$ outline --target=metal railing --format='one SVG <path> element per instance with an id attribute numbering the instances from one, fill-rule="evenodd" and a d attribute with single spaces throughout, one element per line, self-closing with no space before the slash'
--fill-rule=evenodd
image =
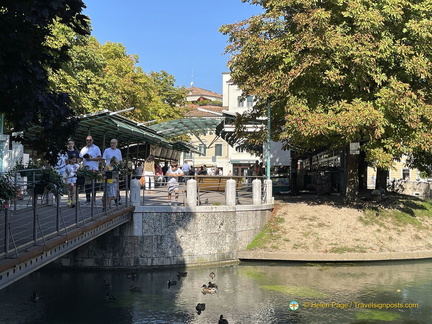
<path id="1" fill-rule="evenodd" d="M 266 177 L 248 176 L 241 177 L 237 176 L 191 176 L 187 175 L 179 179 L 179 194 L 178 201 L 175 203 L 175 195 L 173 192 L 171 202 L 179 205 L 186 205 L 187 183 L 188 179 L 193 179 L 197 181 L 197 189 L 198 205 L 225 205 L 226 201 L 225 192 L 225 186 L 226 180 L 231 179 L 236 180 L 236 192 L 237 204 L 242 205 L 251 205 L 253 200 L 252 191 L 252 181 L 255 179 L 261 179 L 262 194 L 263 200 L 266 195 L 266 187 L 264 183 Z M 168 177 L 164 176 L 151 176 L 150 182 L 141 187 L 141 205 L 164 206 L 170 205 L 168 198 Z M 135 175 L 134 178 L 139 180 L 140 176 Z"/>
<path id="2" fill-rule="evenodd" d="M 103 203 L 106 192 L 106 179 L 101 182 L 92 181 L 85 184 L 77 186 L 76 195 L 76 204 L 73 208 L 69 203 L 68 195 L 56 195 L 45 191 L 38 193 L 36 189 L 40 173 L 39 169 L 32 170 L 17 170 L 13 176 L 14 184 L 19 187 L 19 194 L 7 204 L 8 208 L 1 207 L 0 212 L 0 259 L 19 257 L 22 252 L 35 245 L 45 245 L 50 238 L 67 234 L 73 229 L 84 226 L 92 221 L 99 220 L 129 205 L 129 185 L 130 177 L 120 174 L 116 182 L 118 195 L 113 204 L 109 207 Z M 91 200 L 87 201 L 85 189 L 89 190 Z"/>

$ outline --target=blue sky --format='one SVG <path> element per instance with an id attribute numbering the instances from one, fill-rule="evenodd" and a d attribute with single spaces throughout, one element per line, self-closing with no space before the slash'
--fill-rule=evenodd
<path id="1" fill-rule="evenodd" d="M 237 22 L 248 18 L 262 11 L 261 7 L 251 5 L 240 0 L 167 0 L 163 1 L 135 0 L 84 0 L 87 7 L 83 13 L 90 17 L 93 29 L 92 33 L 103 45 L 106 41 L 121 43 L 126 47 L 128 54 L 137 54 L 139 58 L 139 65 L 147 72 L 164 70 L 176 78 L 176 85 L 189 87 L 192 80 L 194 86 L 221 93 L 222 89 L 222 72 L 228 72 L 226 65 L 229 57 L 223 53 L 227 44 L 227 37 L 218 32 L 220 26 Z"/>

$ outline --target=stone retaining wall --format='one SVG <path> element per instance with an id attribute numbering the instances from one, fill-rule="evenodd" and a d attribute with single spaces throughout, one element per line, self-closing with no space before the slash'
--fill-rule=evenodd
<path id="1" fill-rule="evenodd" d="M 157 266 L 174 266 L 195 265 L 232 260 L 236 260 L 238 251 L 243 250 L 261 230 L 270 217 L 273 208 L 273 204 L 245 206 L 205 206 L 189 207 L 137 206 L 134 213 L 133 221 L 118 228 L 55 261 L 55 266 L 63 266 L 101 268 L 135 268 Z"/>

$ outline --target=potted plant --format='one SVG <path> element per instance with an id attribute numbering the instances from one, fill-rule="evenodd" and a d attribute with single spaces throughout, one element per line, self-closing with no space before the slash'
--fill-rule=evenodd
<path id="1" fill-rule="evenodd" d="M 95 180 L 95 182 L 101 181 L 102 180 L 102 176 L 99 171 L 93 170 L 91 170 L 86 166 L 79 169 L 78 168 L 77 175 L 77 185 L 83 184 L 85 183 L 80 183 L 84 180 L 81 179 L 85 179 L 84 181 L 87 182 L 91 183 L 92 180 Z"/>
<path id="2" fill-rule="evenodd" d="M 31 177 L 34 172 L 35 172 L 35 169 L 39 169 L 39 166 L 31 161 L 31 159 L 25 166 L 21 158 L 16 164 L 13 170 L 19 172 L 22 177 Z"/>
<path id="3" fill-rule="evenodd" d="M 65 182 L 62 176 L 53 169 L 51 168 L 47 168 L 40 171 L 40 179 L 35 185 L 35 193 L 40 194 L 44 192 L 51 192 L 55 194 L 55 195 L 59 194 L 61 195 L 67 193 L 67 187 Z"/>
<path id="4" fill-rule="evenodd" d="M 9 206 L 9 201 L 13 199 L 17 196 L 19 190 L 18 186 L 15 185 L 12 180 L 13 178 L 12 171 L 8 172 L 0 175 L 0 209 L 8 208 Z"/>

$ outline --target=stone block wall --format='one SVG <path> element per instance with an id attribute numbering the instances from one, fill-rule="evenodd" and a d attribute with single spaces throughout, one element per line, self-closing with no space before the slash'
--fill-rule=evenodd
<path id="1" fill-rule="evenodd" d="M 237 252 L 244 249 L 261 230 L 270 217 L 273 208 L 272 204 L 252 206 L 207 206 L 187 207 L 139 206 L 135 209 L 133 221 L 114 230 L 63 257 L 55 262 L 55 266 L 89 267 L 98 268 L 129 268 L 195 265 L 233 260 L 237 260 Z"/>

